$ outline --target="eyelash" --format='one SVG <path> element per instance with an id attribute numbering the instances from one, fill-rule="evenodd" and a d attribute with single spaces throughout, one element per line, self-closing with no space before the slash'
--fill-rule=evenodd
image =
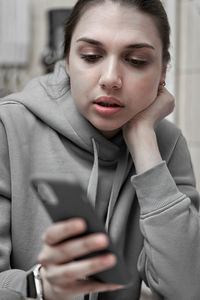
<path id="1" fill-rule="evenodd" d="M 135 59 L 129 58 L 124 59 L 132 66 L 136 68 L 141 68 L 145 67 L 148 63 L 148 61 L 144 60 Z"/>
<path id="2" fill-rule="evenodd" d="M 91 54 L 82 54 L 81 57 L 82 59 L 89 63 L 94 63 L 102 57 L 101 55 Z"/>
<path id="3" fill-rule="evenodd" d="M 138 68 L 144 68 L 148 63 L 148 61 L 144 60 L 134 59 L 127 57 L 124 58 L 124 59 L 127 63 L 133 67 Z M 91 64 L 96 63 L 100 58 L 101 60 L 102 56 L 97 54 L 82 54 L 81 57 L 81 59 L 85 60 L 86 62 Z"/>

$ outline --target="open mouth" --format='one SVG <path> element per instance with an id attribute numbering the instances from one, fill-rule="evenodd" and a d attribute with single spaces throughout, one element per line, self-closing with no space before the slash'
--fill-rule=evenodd
<path id="1" fill-rule="evenodd" d="M 96 103 L 94 103 L 103 107 L 120 107 L 120 105 L 113 103 L 100 102 Z"/>
<path id="2" fill-rule="evenodd" d="M 105 116 L 110 116 L 120 111 L 123 107 L 122 103 L 117 98 L 109 96 L 103 96 L 94 100 L 93 105 L 94 103 L 94 108 L 98 114 Z"/>

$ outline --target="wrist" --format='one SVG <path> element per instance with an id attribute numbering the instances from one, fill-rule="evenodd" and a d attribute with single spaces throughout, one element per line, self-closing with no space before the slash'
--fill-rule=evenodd
<path id="1" fill-rule="evenodd" d="M 136 171 L 137 174 L 142 173 L 150 169 L 160 163 L 162 160 L 158 146 L 157 142 L 157 138 L 154 129 L 149 127 L 143 126 L 139 126 L 139 127 L 132 131 L 132 133 L 129 137 L 128 141 L 126 140 L 127 145 L 129 149 L 131 155 L 133 159 Z"/>
<path id="2" fill-rule="evenodd" d="M 156 141 L 156 136 L 153 127 L 150 127 L 145 123 L 146 124 L 138 124 L 130 129 L 126 130 L 125 134 L 124 132 L 124 137 L 127 145 L 131 154 L 134 156 L 134 152 L 137 151 L 138 148 L 142 148 L 149 144 L 152 140 Z"/>

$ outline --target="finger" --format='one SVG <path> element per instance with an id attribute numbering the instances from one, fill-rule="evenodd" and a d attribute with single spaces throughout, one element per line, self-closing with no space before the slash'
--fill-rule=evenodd
<path id="1" fill-rule="evenodd" d="M 74 261 L 70 263 L 56 266 L 51 266 L 45 269 L 46 278 L 51 284 L 56 285 L 64 286 L 70 283 L 86 277 L 106 269 L 113 267 L 116 263 L 116 257 L 112 254 L 103 254 L 105 255 L 98 256 L 88 259 L 78 261 Z"/>
<path id="2" fill-rule="evenodd" d="M 96 251 L 106 248 L 108 244 L 109 243 L 108 238 L 105 234 L 91 234 L 83 237 L 70 240 L 67 241 L 62 243 L 55 246 L 44 246 L 43 250 L 40 254 L 38 258 L 40 263 L 44 266 L 48 265 L 49 264 L 59 264 L 69 262 L 74 259 L 78 258 L 82 256 L 90 253 Z"/>
<path id="3" fill-rule="evenodd" d="M 86 226 L 87 228 L 85 221 L 82 219 L 81 219 L 76 218 L 61 222 L 58 222 L 52 225 L 47 229 L 42 238 L 43 242 L 49 245 L 54 245 L 61 242 L 62 241 L 69 238 L 82 233 L 86 231 Z"/>

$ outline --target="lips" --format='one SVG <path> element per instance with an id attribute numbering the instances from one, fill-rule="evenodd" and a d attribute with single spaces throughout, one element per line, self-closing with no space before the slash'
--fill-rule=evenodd
<path id="1" fill-rule="evenodd" d="M 104 96 L 98 98 L 93 101 L 95 111 L 99 114 L 103 116 L 110 116 L 120 111 L 123 107 L 123 106 L 119 100 L 113 97 Z"/>
<path id="2" fill-rule="evenodd" d="M 104 107 L 121 107 L 123 106 L 119 100 L 113 97 L 103 96 L 104 97 L 100 97 L 96 99 L 96 100 L 92 103 L 97 104 Z"/>

